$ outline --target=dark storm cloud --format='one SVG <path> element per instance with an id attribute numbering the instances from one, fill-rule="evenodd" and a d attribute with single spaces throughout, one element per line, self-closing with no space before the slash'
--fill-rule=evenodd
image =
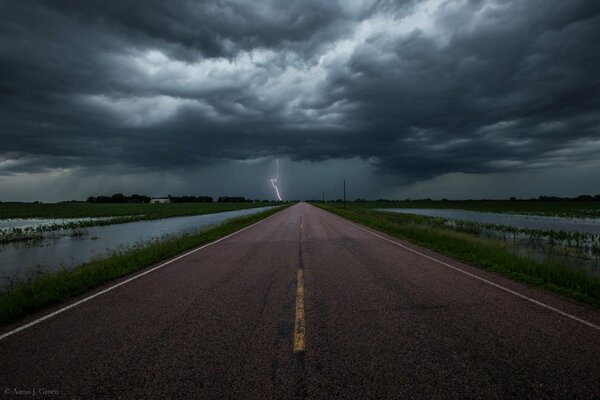
<path id="1" fill-rule="evenodd" d="M 161 170 L 231 160 L 253 159 L 278 155 L 298 161 L 363 158 L 378 170 L 411 181 L 453 172 L 486 173 L 575 166 L 597 159 L 600 148 L 600 78 L 600 3 L 587 1 L 342 1 L 338 2 L 236 1 L 197 2 L 182 1 L 57 1 L 39 2 L 5 1 L 0 5 L 0 174 L 47 171 L 63 168 L 102 168 L 109 165 L 131 170 Z"/>
<path id="2" fill-rule="evenodd" d="M 537 2 L 506 2 L 496 12 L 483 13 L 480 7 L 461 8 L 459 12 L 442 11 L 437 22 L 443 35 L 448 24 L 454 33 L 443 38 L 448 42 L 441 46 L 433 37 L 416 32 L 399 40 L 381 36 L 357 49 L 337 84 L 346 88 L 346 96 L 360 102 L 364 125 L 366 154 L 377 154 L 383 167 L 418 176 L 430 176 L 448 172 L 489 172 L 493 170 L 526 168 L 547 157 L 548 153 L 573 145 L 573 141 L 584 139 L 597 140 L 599 136 L 599 119 L 597 114 L 599 81 L 595 72 L 600 64 L 597 50 L 600 44 L 598 6 L 572 3 L 540 8 Z M 472 30 L 468 28 L 469 12 L 485 14 L 478 27 Z"/>

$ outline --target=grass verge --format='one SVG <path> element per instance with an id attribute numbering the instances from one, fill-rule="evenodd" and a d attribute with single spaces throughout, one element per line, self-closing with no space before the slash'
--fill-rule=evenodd
<path id="1" fill-rule="evenodd" d="M 229 220 L 215 227 L 200 232 L 152 242 L 131 250 L 115 254 L 106 258 L 96 260 L 72 269 L 66 269 L 40 276 L 29 282 L 19 284 L 8 291 L 0 294 L 0 324 L 6 323 L 26 314 L 75 296 L 116 278 L 122 277 L 201 245 L 211 242 L 252 224 L 280 211 L 287 206 L 283 206 L 256 214 L 241 217 Z"/>
<path id="2" fill-rule="evenodd" d="M 596 308 L 600 307 L 600 277 L 591 276 L 585 273 L 556 264 L 537 261 L 511 253 L 505 244 L 499 241 L 483 239 L 466 233 L 449 231 L 427 224 L 427 217 L 379 212 L 360 207 L 349 206 L 345 208 L 339 205 L 315 203 L 318 207 L 363 225 L 435 251 L 525 283 L 544 288 L 554 292 L 592 305 Z"/>

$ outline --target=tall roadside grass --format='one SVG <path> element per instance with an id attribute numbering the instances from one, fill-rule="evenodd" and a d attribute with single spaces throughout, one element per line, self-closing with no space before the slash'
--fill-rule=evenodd
<path id="1" fill-rule="evenodd" d="M 345 207 L 338 205 L 315 203 L 318 207 L 363 225 L 452 257 L 522 282 L 541 287 L 600 308 L 600 277 L 594 276 L 557 264 L 533 260 L 510 252 L 507 245 L 499 241 L 483 239 L 467 233 L 450 231 L 435 223 L 429 223 L 426 217 L 380 212 L 351 205 Z"/>
<path id="2" fill-rule="evenodd" d="M 29 313 L 59 302 L 85 292 L 111 280 L 122 277 L 201 245 L 211 242 L 268 217 L 282 210 L 288 205 L 265 211 L 260 213 L 228 220 L 218 226 L 196 233 L 154 241 L 128 251 L 117 253 L 106 258 L 96 260 L 72 269 L 65 269 L 37 277 L 28 282 L 18 283 L 8 291 L 0 294 L 0 325 Z"/>

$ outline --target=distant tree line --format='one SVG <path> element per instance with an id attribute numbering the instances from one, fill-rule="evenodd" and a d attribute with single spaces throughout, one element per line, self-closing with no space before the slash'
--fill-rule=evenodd
<path id="1" fill-rule="evenodd" d="M 543 196 L 540 196 L 536 198 L 523 199 L 519 199 L 515 197 L 511 197 L 507 200 L 512 201 L 600 201 L 600 194 L 596 195 L 581 195 L 574 197 Z M 431 202 L 435 201 L 430 198 L 416 199 L 412 199 L 408 198 L 404 200 L 378 199 L 375 201 L 380 202 L 393 202 L 397 201 L 414 202 Z M 476 202 L 481 201 L 499 201 L 499 199 L 482 199 L 480 200 L 467 199 L 463 200 L 453 200 L 456 201 L 472 201 Z M 367 201 L 364 199 L 356 199 L 357 202 L 362 202 Z M 440 201 L 452 201 L 445 198 Z"/>
<path id="2" fill-rule="evenodd" d="M 226 196 L 222 196 L 218 198 L 218 202 L 251 202 L 252 200 L 244 198 L 245 197 L 236 197 Z"/>
<path id="3" fill-rule="evenodd" d="M 132 194 L 131 196 L 127 196 L 121 193 L 118 193 L 111 196 L 92 196 L 85 200 L 89 203 L 150 203 L 151 197 L 146 195 Z"/>
<path id="4" fill-rule="evenodd" d="M 376 200 L 368 200 L 364 198 L 357 198 L 353 201 L 358 203 L 365 202 L 440 202 L 449 202 L 453 201 L 458 202 L 470 202 L 493 201 L 506 201 L 502 199 L 479 199 L 475 200 L 473 199 L 451 200 L 444 198 L 440 200 L 434 200 L 430 198 L 413 199 L 409 198 L 403 199 L 388 199 L 380 198 Z M 546 201 L 550 202 L 555 201 L 600 201 L 600 194 L 596 195 L 581 195 L 574 197 L 541 196 L 535 198 L 523 199 L 519 199 L 515 197 L 510 197 L 508 201 L 521 201 L 525 202 L 530 201 Z M 342 202 L 342 199 L 330 199 L 325 202 L 337 203 Z M 311 200 L 314 201 L 321 202 L 321 200 Z"/>
<path id="5" fill-rule="evenodd" d="M 87 198 L 86 203 L 150 203 L 152 198 L 146 195 L 132 194 L 130 197 L 121 193 L 117 193 L 110 196 L 92 196 Z M 195 202 L 210 203 L 214 201 L 212 196 L 173 196 L 169 195 L 168 198 L 171 203 L 190 203 Z M 256 200 L 246 199 L 245 197 L 233 196 L 220 196 L 217 201 L 220 202 L 251 202 L 253 201 L 258 202 L 261 200 Z M 267 200 L 263 200 L 263 202 L 267 202 Z"/>
<path id="6" fill-rule="evenodd" d="M 209 196 L 173 196 L 169 195 L 168 198 L 172 203 L 185 203 L 200 202 L 205 203 L 203 202 L 208 202 L 212 203 L 213 202 L 213 198 Z"/>
<path id="7" fill-rule="evenodd" d="M 600 201 L 600 194 L 594 196 L 590 195 L 580 195 L 576 197 L 570 198 L 565 198 L 553 196 L 538 196 L 537 200 L 542 201 Z M 516 200 L 513 196 L 510 200 Z M 536 200 L 536 199 L 532 199 L 532 200 Z"/>

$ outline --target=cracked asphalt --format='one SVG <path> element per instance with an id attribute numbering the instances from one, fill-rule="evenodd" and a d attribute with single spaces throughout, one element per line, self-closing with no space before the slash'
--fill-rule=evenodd
<path id="1" fill-rule="evenodd" d="M 600 331 L 584 324 L 390 243 L 333 215 L 301 202 L 246 230 L 10 336 L 0 341 L 0 389 L 5 397 L 94 398 L 200 398 L 205 399 L 382 398 L 600 398 Z M 395 239 L 399 243 L 598 326 L 600 312 L 552 294 L 509 280 Z M 294 352 L 297 270 L 304 270 L 304 351 Z M 87 294 L 1 328 L 1 335 L 91 294 Z M 98 292 L 117 283 L 111 282 L 91 293 Z"/>

